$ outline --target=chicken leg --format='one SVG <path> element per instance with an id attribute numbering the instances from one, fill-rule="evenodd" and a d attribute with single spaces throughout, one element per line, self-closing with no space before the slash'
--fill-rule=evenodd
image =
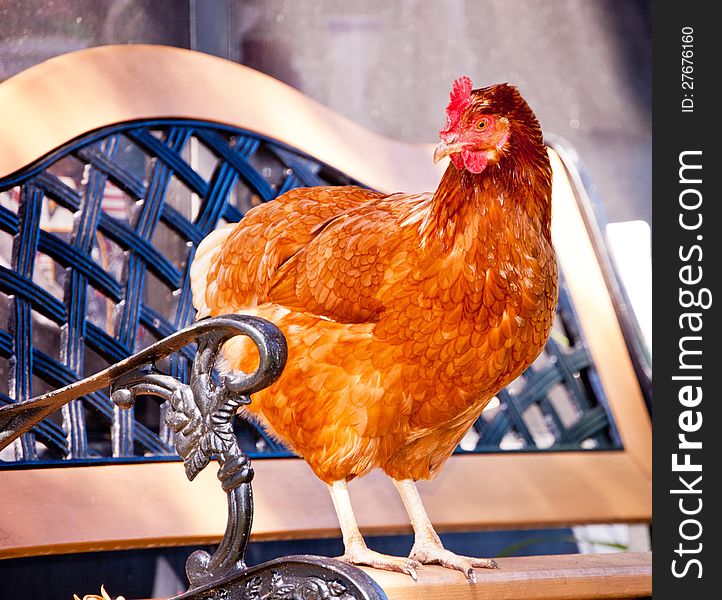
<path id="1" fill-rule="evenodd" d="M 409 558 L 421 564 L 439 564 L 445 567 L 462 571 L 470 581 L 475 582 L 476 578 L 473 567 L 488 568 L 498 568 L 498 564 L 492 559 L 475 558 L 458 555 L 444 548 L 426 512 L 414 481 L 410 479 L 393 481 L 400 494 L 414 530 L 415 540 Z"/>
<path id="2" fill-rule="evenodd" d="M 416 580 L 417 576 L 416 569 L 422 565 L 412 558 L 398 557 L 381 554 L 368 548 L 358 528 L 351 504 L 346 481 L 341 480 L 335 482 L 328 486 L 337 515 L 342 533 L 345 550 L 343 556 L 339 557 L 342 561 L 356 565 L 365 565 L 380 569 L 406 573 Z"/>

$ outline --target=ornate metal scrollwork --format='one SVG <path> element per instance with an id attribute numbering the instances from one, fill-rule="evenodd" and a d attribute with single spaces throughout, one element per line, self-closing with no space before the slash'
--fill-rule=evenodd
<path id="1" fill-rule="evenodd" d="M 228 522 L 224 538 L 213 556 L 202 550 L 195 551 L 186 562 L 186 571 L 192 588 L 206 584 L 217 578 L 239 573 L 245 569 L 244 558 L 251 526 L 253 507 L 251 485 L 253 471 L 248 459 L 238 447 L 231 420 L 239 407 L 250 402 L 250 394 L 268 386 L 280 375 L 286 360 L 286 343 L 280 331 L 270 323 L 250 317 L 231 315 L 212 320 L 220 327 L 197 338 L 197 352 L 193 362 L 189 384 L 184 384 L 172 377 L 159 372 L 154 365 L 143 365 L 116 379 L 111 386 L 111 398 L 116 405 L 126 409 L 132 407 L 138 395 L 154 395 L 168 402 L 165 421 L 175 433 L 175 447 L 184 462 L 187 478 L 192 481 L 215 456 L 219 463 L 218 477 L 228 497 Z M 230 338 L 241 333 L 253 339 L 259 350 L 260 360 L 258 369 L 252 374 L 226 376 L 220 385 L 214 381 L 213 370 L 222 345 Z"/>
<path id="2" fill-rule="evenodd" d="M 212 584 L 188 591 L 172 600 L 372 600 L 385 600 L 386 596 L 374 581 L 364 572 L 352 566 L 333 559 L 315 556 L 300 555 L 280 558 L 248 569 L 240 576 L 217 580 Z"/>

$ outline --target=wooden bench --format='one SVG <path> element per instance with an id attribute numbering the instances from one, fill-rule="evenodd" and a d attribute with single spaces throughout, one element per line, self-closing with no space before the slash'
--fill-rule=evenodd
<path id="1" fill-rule="evenodd" d="M 0 403 L 14 403 L 80 379 L 189 323 L 194 315 L 187 296 L 187 268 L 195 245 L 222 220 L 236 221 L 253 205 L 298 185 L 360 183 L 386 192 L 433 190 L 441 173 L 431 163 L 431 146 L 411 146 L 374 135 L 271 78 L 221 59 L 169 47 L 127 46 L 95 48 L 55 58 L 0 84 L 0 306 L 10 324 L 0 323 L 0 378 L 9 373 L 9 388 L 0 390 Z M 651 518 L 651 423 L 645 404 L 644 366 L 635 352 L 634 328 L 625 315 L 592 208 L 571 153 L 559 142 L 549 149 L 554 171 L 553 234 L 564 280 L 559 333 L 566 342 L 549 347 L 552 362 L 529 372 L 517 393 L 500 393 L 503 409 L 478 424 L 468 446 L 476 450 L 455 455 L 435 481 L 419 485 L 431 519 L 440 531 L 470 531 L 599 523 L 648 523 Z M 211 468 L 190 484 L 173 456 L 172 436 L 152 402 L 136 408 L 137 419 L 113 406 L 106 393 L 98 392 L 72 403 L 0 455 L 0 558 L 114 549 L 216 543 L 226 528 L 226 503 Z M 527 597 L 546 598 L 638 597 L 651 594 L 651 559 L 649 553 L 505 559 L 500 572 L 480 573 L 477 586 L 470 586 L 460 574 L 424 567 L 418 584 L 397 575 L 368 570 L 391 598 Z M 252 541 L 338 536 L 336 517 L 324 487 L 303 463 L 243 424 L 237 433 L 253 451 L 255 508 Z M 365 534 L 407 533 L 411 529 L 395 491 L 373 474 L 352 485 L 358 521 Z M 191 355 L 179 353 L 165 365 L 174 376 L 185 378 Z M 529 425 L 523 412 L 532 406 L 542 415 Z M 498 452 L 500 441 L 525 452 Z M 552 427 L 537 436 L 547 419 Z"/>

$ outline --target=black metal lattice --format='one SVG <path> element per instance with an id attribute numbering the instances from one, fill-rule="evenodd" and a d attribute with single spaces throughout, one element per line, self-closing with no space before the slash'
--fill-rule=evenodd
<path id="1" fill-rule="evenodd" d="M 190 323 L 194 318 L 188 271 L 198 243 L 221 222 L 238 222 L 250 208 L 295 187 L 357 183 L 338 172 L 278 142 L 234 128 L 187 120 L 160 120 L 109 127 L 63 147 L 38 164 L 0 182 L 0 360 L 0 404 L 22 400 L 83 378 Z M 563 285 L 555 334 L 541 358 L 516 382 L 499 394 L 500 405 L 484 413 L 461 447 L 477 451 L 511 448 L 618 447 L 619 441 Z M 0 459 L 9 462 L 173 457 L 172 434 L 164 424 L 163 409 L 151 400 L 137 404 L 135 412 L 116 409 L 105 393 L 96 392 L 71 403 L 37 426 Z M 250 423 L 239 422 L 237 431 L 243 447 L 250 455 L 288 455 L 286 450 Z M 186 382 L 191 348 L 164 364 L 169 373 Z"/>

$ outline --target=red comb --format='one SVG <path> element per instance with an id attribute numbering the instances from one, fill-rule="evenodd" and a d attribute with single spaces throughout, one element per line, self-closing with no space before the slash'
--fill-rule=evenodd
<path id="1" fill-rule="evenodd" d="M 450 101 L 446 109 L 447 120 L 445 128 L 440 131 L 441 135 L 449 133 L 452 128 L 457 124 L 463 112 L 471 103 L 472 80 L 467 76 L 463 76 L 458 78 L 454 81 L 450 95 Z"/>

